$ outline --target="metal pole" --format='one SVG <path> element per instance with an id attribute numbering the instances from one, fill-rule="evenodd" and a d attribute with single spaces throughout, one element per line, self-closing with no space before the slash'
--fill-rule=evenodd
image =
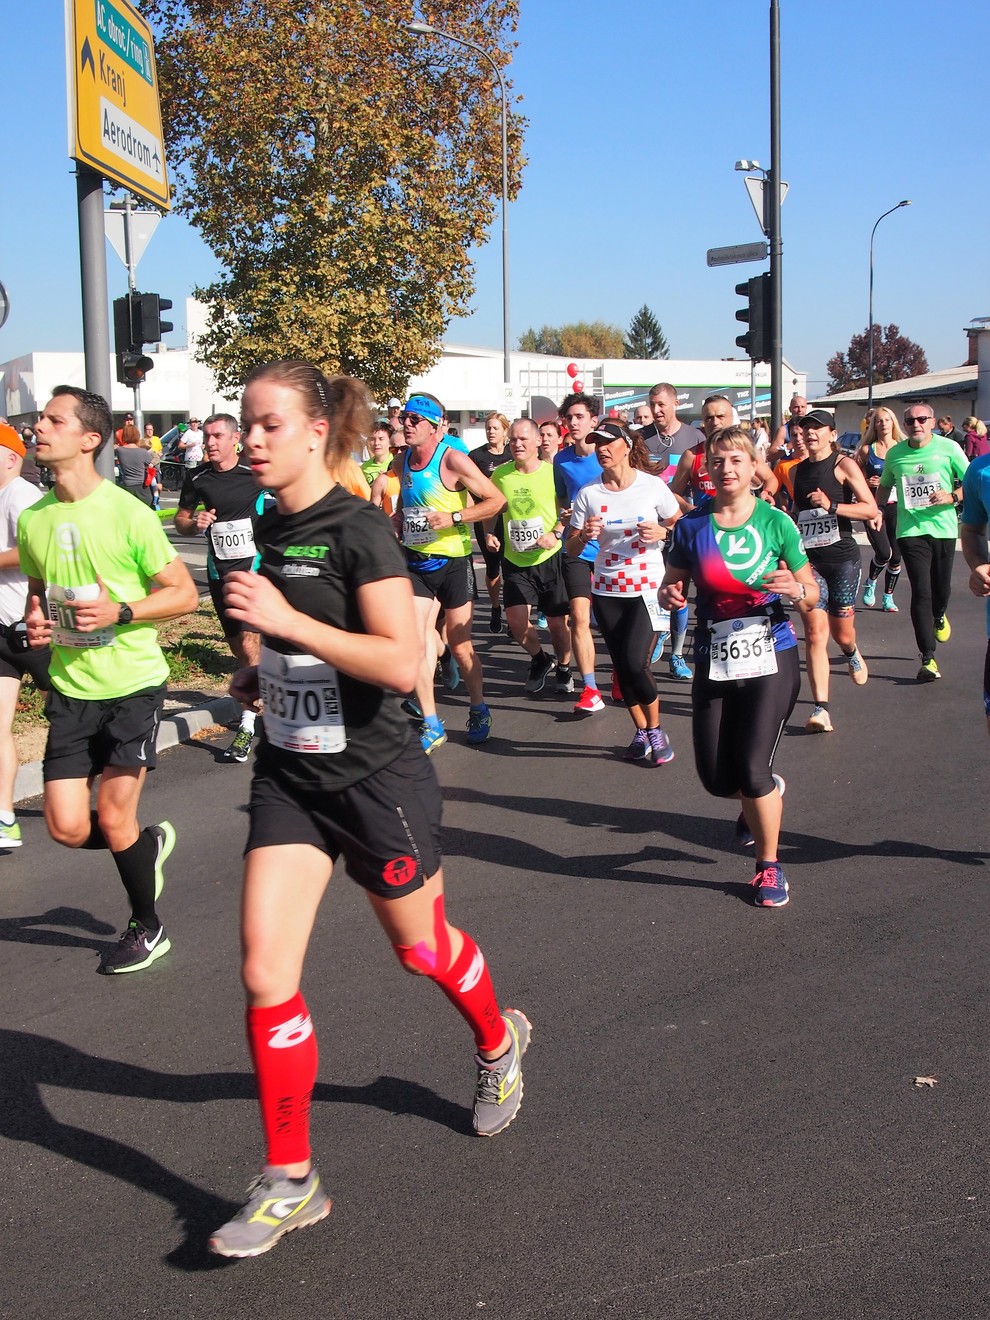
<path id="1" fill-rule="evenodd" d="M 775 435 L 783 420 L 782 294 L 781 176 L 780 109 L 780 24 L 779 0 L 770 0 L 770 165 L 768 185 L 770 194 L 768 216 L 769 221 L 770 269 L 771 426 L 771 435 Z"/>
<path id="2" fill-rule="evenodd" d="M 756 361 L 751 359 L 750 404 L 750 423 L 755 426 L 756 412 Z"/>
<path id="3" fill-rule="evenodd" d="M 416 35 L 435 36 L 471 49 L 487 60 L 495 75 L 499 85 L 501 100 L 501 137 L 502 167 L 501 198 L 502 255 L 503 350 L 503 374 L 507 395 L 511 384 L 509 309 L 509 260 L 508 199 L 507 92 L 500 69 L 489 52 L 478 43 L 442 30 L 426 23 L 417 21 L 406 25 L 406 30 Z"/>
<path id="4" fill-rule="evenodd" d="M 80 163 L 77 167 L 77 188 L 85 375 L 87 390 L 102 396 L 111 403 L 112 385 L 110 367 L 110 342 L 107 303 L 107 283 L 104 216 L 103 177 Z M 97 471 L 104 477 L 113 478 L 113 449 L 106 444 L 96 460 Z"/>
<path id="5" fill-rule="evenodd" d="M 881 221 L 896 210 L 912 204 L 910 200 L 903 200 L 879 217 L 875 223 L 871 232 L 869 255 L 869 304 L 868 339 L 868 410 L 872 409 L 873 403 L 873 386 L 874 364 L 873 328 L 874 324 L 873 313 L 874 265 L 874 239 L 877 228 Z"/>
<path id="6" fill-rule="evenodd" d="M 505 85 L 500 70 L 486 53 L 498 78 L 501 96 L 501 141 L 502 163 L 501 202 L 502 243 L 502 291 L 503 313 L 503 375 L 507 393 L 511 385 L 510 339 L 509 314 L 509 245 L 508 216 L 508 157 L 507 134 L 507 95 Z"/>
<path id="7" fill-rule="evenodd" d="M 131 194 L 125 192 L 124 215 L 124 237 L 125 257 L 128 279 L 128 289 L 130 294 L 136 291 L 136 263 L 133 257 L 132 232 L 131 227 L 133 206 Z M 143 434 L 143 414 L 141 408 L 141 392 L 139 383 L 132 386 L 133 400 L 134 422 L 139 434 Z"/>

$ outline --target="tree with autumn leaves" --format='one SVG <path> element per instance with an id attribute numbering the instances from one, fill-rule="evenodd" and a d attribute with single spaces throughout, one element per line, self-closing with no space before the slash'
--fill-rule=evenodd
<path id="1" fill-rule="evenodd" d="M 927 373 L 929 369 L 926 355 L 920 345 L 901 334 L 898 326 L 892 323 L 885 328 L 876 324 L 872 325 L 873 346 L 873 384 L 892 382 Z M 869 369 L 870 333 L 869 328 L 861 334 L 853 335 L 846 353 L 838 352 L 827 361 L 828 391 L 834 393 L 864 386 L 868 383 Z"/>
<path id="2" fill-rule="evenodd" d="M 466 313 L 475 287 L 469 249 L 485 240 L 501 190 L 501 103 L 492 69 L 476 53 L 439 38 L 411 36 L 403 26 L 413 18 L 408 0 L 326 0 L 305 6 L 285 0 L 144 0 L 141 10 L 153 25 L 168 153 L 175 179 L 175 208 L 195 225 L 219 262 L 220 277 L 195 293 L 209 308 L 210 324 L 197 349 L 225 390 L 236 391 L 255 364 L 275 358 L 298 357 L 363 379 L 377 398 L 403 392 L 410 375 L 425 371 L 439 356 L 441 339 L 451 318 Z M 423 16 L 431 25 L 480 44 L 502 70 L 510 61 L 518 0 L 437 0 Z M 510 107 L 508 137 L 510 196 L 520 188 L 524 118 Z"/>

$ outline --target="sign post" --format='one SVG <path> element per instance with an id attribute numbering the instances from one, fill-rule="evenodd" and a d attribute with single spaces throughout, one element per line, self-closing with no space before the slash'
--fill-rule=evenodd
<path id="1" fill-rule="evenodd" d="M 103 189 L 106 178 L 165 211 L 171 208 L 164 149 L 157 78 L 151 29 L 127 0 L 65 0 L 69 156 L 78 162 L 77 183 L 86 388 L 111 402 L 110 347 L 108 318 Z M 112 478 L 113 458 L 111 446 L 105 446 L 96 463 L 101 475 Z"/>

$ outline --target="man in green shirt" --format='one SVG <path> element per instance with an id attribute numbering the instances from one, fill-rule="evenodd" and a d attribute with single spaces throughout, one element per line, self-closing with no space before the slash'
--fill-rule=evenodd
<path id="1" fill-rule="evenodd" d="M 507 501 L 501 525 L 504 529 L 504 545 L 494 531 L 500 526 L 497 519 L 487 524 L 487 545 L 492 552 L 502 550 L 504 603 L 510 632 L 531 658 L 530 671 L 524 688 L 532 695 L 542 690 L 549 675 L 555 670 L 557 695 L 566 695 L 574 691 L 574 681 L 569 668 L 570 637 L 567 619 L 569 604 L 561 568 L 563 525 L 558 517 L 553 467 L 540 458 L 540 430 L 532 420 L 520 419 L 510 425 L 508 450 L 512 460 L 494 468 L 490 480 Z M 529 612 L 534 608 L 545 614 L 556 658 L 543 651 Z"/>
<path id="2" fill-rule="evenodd" d="M 926 403 L 911 403 L 904 412 L 906 439 L 891 447 L 886 456 L 876 497 L 881 509 L 888 501 L 895 486 L 898 492 L 896 535 L 911 587 L 911 618 L 921 657 L 918 682 L 933 682 L 941 677 L 935 658 L 936 643 L 947 643 L 952 632 L 946 612 L 951 592 L 951 576 L 958 530 L 956 507 L 961 501 L 960 488 L 968 463 L 960 447 L 953 441 L 934 435 L 935 419 L 933 409 Z"/>
<path id="3" fill-rule="evenodd" d="M 104 398 L 76 387 L 58 386 L 36 426 L 38 461 L 55 475 L 54 489 L 21 515 L 18 525 L 19 563 L 28 580 L 27 632 L 33 648 L 51 644 L 50 692 L 46 706 L 50 727 L 44 762 L 46 824 L 53 839 L 71 848 L 110 849 L 130 903 L 132 916 L 119 942 L 103 955 L 99 971 L 108 974 L 142 970 L 168 951 L 171 945 L 154 907 L 164 884 L 163 866 L 175 843 L 175 831 L 168 822 L 139 829 L 137 812 L 145 775 L 155 764 L 155 745 L 169 671 L 153 625 L 193 611 L 199 602 L 196 587 L 152 510 L 98 474 L 94 461 L 112 434 L 112 415 Z M 91 783 L 99 776 L 95 812 L 91 812 Z"/>

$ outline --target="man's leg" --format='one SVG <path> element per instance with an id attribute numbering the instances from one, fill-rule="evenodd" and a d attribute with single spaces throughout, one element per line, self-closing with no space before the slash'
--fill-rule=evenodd
<path id="1" fill-rule="evenodd" d="M 0 678 L 0 848 L 20 846 L 20 830 L 14 831 L 15 824 L 13 798 L 18 761 L 12 728 L 21 679 L 5 675 Z M 5 837 L 4 828 L 10 833 Z"/>
<path id="2" fill-rule="evenodd" d="M 578 597 L 570 599 L 570 622 L 571 644 L 576 665 L 587 686 L 592 687 L 597 685 L 593 682 L 588 683 L 588 676 L 594 679 L 595 657 L 595 649 L 590 626 L 591 603 L 590 598 Z"/>
<path id="3" fill-rule="evenodd" d="M 436 707 L 434 694 L 435 674 L 437 659 L 437 640 L 436 623 L 439 612 L 439 603 L 435 598 L 416 595 L 414 599 L 414 608 L 423 648 L 415 689 L 416 697 L 424 718 L 436 720 Z"/>
<path id="4" fill-rule="evenodd" d="M 470 600 L 464 604 L 446 608 L 448 644 L 456 659 L 467 688 L 471 705 L 475 707 L 484 705 L 483 672 L 471 639 L 473 604 Z"/>
<path id="5" fill-rule="evenodd" d="M 224 754 L 226 760 L 242 763 L 246 761 L 249 756 L 255 732 L 256 712 L 252 706 L 242 705 L 239 727 L 232 742 Z M 260 636 L 257 632 L 243 631 L 227 637 L 233 657 L 244 667 L 257 667 L 260 657 Z"/>

